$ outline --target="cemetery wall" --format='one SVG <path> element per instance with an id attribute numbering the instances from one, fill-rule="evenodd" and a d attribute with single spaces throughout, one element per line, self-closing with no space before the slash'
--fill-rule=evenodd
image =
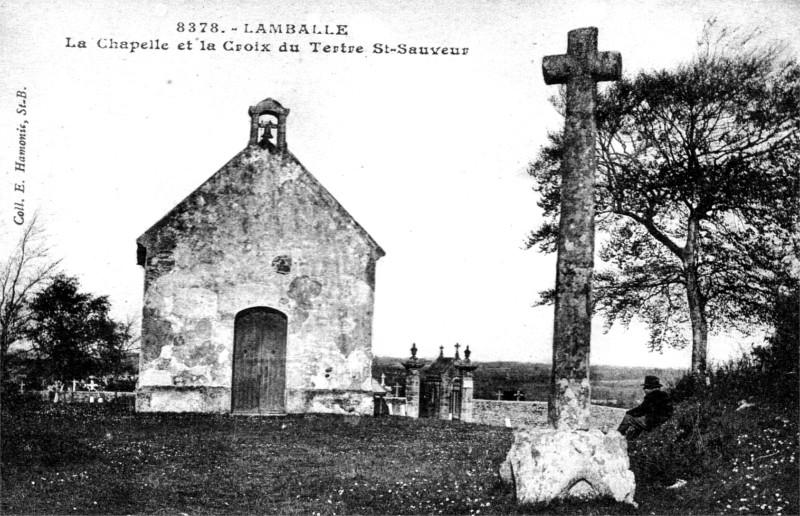
<path id="1" fill-rule="evenodd" d="M 135 398 L 136 392 L 108 391 L 66 391 L 64 392 L 58 392 L 59 402 L 72 403 L 95 403 L 102 399 L 102 402 L 108 402 L 117 398 Z M 37 391 L 44 401 L 52 401 L 54 397 L 54 391 Z"/>
<path id="2" fill-rule="evenodd" d="M 538 402 L 483 400 L 474 400 L 474 422 L 477 423 L 498 426 L 504 426 L 508 418 L 512 427 L 529 426 L 543 426 L 547 424 L 547 402 Z M 624 417 L 625 409 L 594 405 L 591 410 L 592 416 L 592 426 L 599 428 L 605 427 L 616 428 Z"/>
<path id="3" fill-rule="evenodd" d="M 506 419 L 510 420 L 511 427 L 544 425 L 547 421 L 547 403 L 537 402 L 485 400 L 474 400 L 473 414 L 475 423 L 499 426 L 504 426 Z"/>

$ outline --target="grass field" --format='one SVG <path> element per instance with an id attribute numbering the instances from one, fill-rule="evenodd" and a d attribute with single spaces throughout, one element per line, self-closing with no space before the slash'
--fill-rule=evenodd
<path id="1" fill-rule="evenodd" d="M 798 514 L 799 506 L 797 382 L 767 374 L 732 370 L 716 373 L 709 388 L 704 383 L 683 391 L 673 419 L 660 428 L 630 443 L 629 453 L 637 484 L 637 508 L 604 500 L 559 502 L 547 507 L 518 506 L 510 489 L 498 478 L 498 469 L 513 440 L 511 429 L 430 420 L 312 415 L 260 419 L 220 415 L 135 414 L 126 406 L 59 405 L 36 403 L 4 403 L 0 412 L 2 428 L 2 514 L 572 514 Z M 679 478 L 687 481 L 682 489 L 666 489 Z M 750 406 L 740 409 L 742 398 Z"/>
<path id="2" fill-rule="evenodd" d="M 101 407 L 75 404 L 3 414 L 2 461 L 2 514 L 39 513 L 109 514 L 152 513 L 224 514 L 235 513 L 262 514 L 397 514 L 402 513 L 453 514 L 514 512 L 514 503 L 510 492 L 498 482 L 497 469 L 512 441 L 509 429 L 421 420 L 312 415 L 277 418 L 254 418 L 205 415 L 170 415 L 136 414 L 118 408 L 110 415 Z"/>

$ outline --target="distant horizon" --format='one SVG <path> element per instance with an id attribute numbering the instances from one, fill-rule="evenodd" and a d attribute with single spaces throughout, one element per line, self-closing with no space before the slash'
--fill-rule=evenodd
<path id="1" fill-rule="evenodd" d="M 658 370 L 681 371 L 690 371 L 689 367 L 684 368 L 678 367 L 659 367 L 647 365 L 622 365 L 599 363 L 591 363 L 589 367 L 611 367 L 623 369 L 637 369 Z M 474 364 L 489 364 L 506 363 L 521 364 L 540 365 L 548 367 L 552 366 L 552 362 L 543 362 L 539 361 L 533 362 L 529 361 L 509 360 L 470 360 Z M 400 363 L 407 361 L 410 357 L 401 358 L 390 356 L 373 354 L 373 359 L 392 360 L 396 360 Z M 418 359 L 428 362 L 432 362 L 439 358 L 421 357 L 417 356 Z"/>

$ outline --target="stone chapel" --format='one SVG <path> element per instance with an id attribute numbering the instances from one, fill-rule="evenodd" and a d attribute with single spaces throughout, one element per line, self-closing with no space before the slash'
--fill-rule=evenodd
<path id="1" fill-rule="evenodd" d="M 208 412 L 243 414 L 274 414 L 320 412 L 372 415 L 371 347 L 376 261 L 385 254 L 378 244 L 304 167 L 287 148 L 287 109 L 270 97 L 250 108 L 250 139 L 245 148 L 137 239 L 137 263 L 144 268 L 144 300 L 139 380 L 136 402 L 137 411 Z"/>

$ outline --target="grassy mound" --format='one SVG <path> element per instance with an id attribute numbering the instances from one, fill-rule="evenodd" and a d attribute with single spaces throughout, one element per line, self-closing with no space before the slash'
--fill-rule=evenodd
<path id="1" fill-rule="evenodd" d="M 734 514 L 798 514 L 798 479 L 800 475 L 798 466 L 798 381 L 795 373 L 762 372 L 747 357 L 714 371 L 708 382 L 690 376 L 683 379 L 672 392 L 678 402 L 674 417 L 660 428 L 630 443 L 629 452 L 638 487 L 637 500 L 641 500 L 641 509 L 657 513 Z M 664 489 L 679 480 L 685 480 L 687 485 L 678 489 Z"/>

